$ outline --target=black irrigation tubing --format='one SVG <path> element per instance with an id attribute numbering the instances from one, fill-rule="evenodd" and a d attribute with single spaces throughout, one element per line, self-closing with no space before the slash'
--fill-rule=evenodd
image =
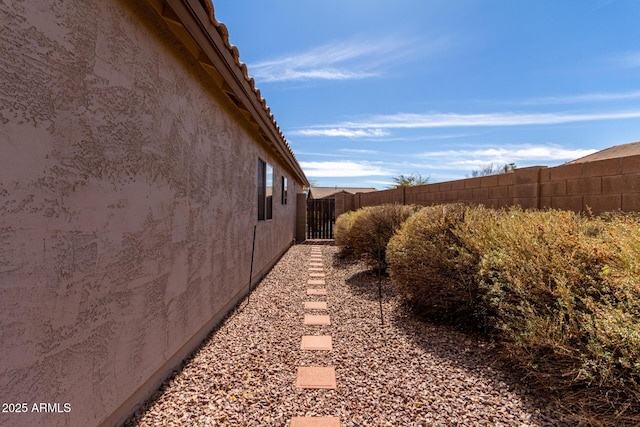
<path id="1" fill-rule="evenodd" d="M 254 224 L 253 237 L 252 247 L 251 260 L 250 271 L 249 284 L 249 288 L 247 300 L 247 305 L 249 304 L 251 292 L 252 281 L 252 277 L 254 258 L 255 247 L 256 235 L 256 230 L 257 226 L 255 225 Z"/>
<path id="2" fill-rule="evenodd" d="M 381 276 L 382 263 L 381 250 L 381 246 L 380 242 L 381 238 L 381 224 L 378 224 L 377 229 L 377 238 L 378 260 L 378 291 L 380 310 L 381 327 L 384 328 L 383 311 L 382 299 Z"/>

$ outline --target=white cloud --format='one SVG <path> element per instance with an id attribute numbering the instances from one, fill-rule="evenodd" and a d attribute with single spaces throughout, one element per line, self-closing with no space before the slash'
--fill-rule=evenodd
<path id="1" fill-rule="evenodd" d="M 599 102 L 623 100 L 636 99 L 640 99 L 640 90 L 633 90 L 635 91 L 621 92 L 610 92 L 594 93 L 578 95 L 540 97 L 528 99 L 519 102 L 515 102 L 512 104 L 525 105 L 535 105 L 558 104 L 565 104 L 591 102 Z M 640 54 L 638 60 L 640 62 Z"/>
<path id="2" fill-rule="evenodd" d="M 352 177 L 375 176 L 380 176 L 393 175 L 376 163 L 348 161 L 326 162 L 307 162 L 301 161 L 300 164 L 306 175 L 311 178 L 318 177 Z"/>
<path id="3" fill-rule="evenodd" d="M 344 122 L 324 126 L 319 125 L 293 131 L 294 134 L 307 136 L 348 137 L 375 136 L 385 136 L 391 134 L 384 129 L 415 129 L 438 128 L 477 127 L 495 127 L 533 125 L 546 125 L 592 121 L 616 120 L 640 118 L 640 110 L 591 113 L 515 113 L 511 112 L 474 114 L 440 113 L 415 114 L 411 113 L 400 113 L 392 115 L 380 115 L 372 116 L 369 120 Z"/>
<path id="4" fill-rule="evenodd" d="M 593 153 L 597 151 L 593 149 L 569 149 L 554 145 L 524 145 L 496 148 L 492 147 L 472 150 L 451 150 L 421 153 L 419 157 L 425 159 L 437 160 L 437 169 L 456 169 L 465 168 L 476 169 L 490 164 L 501 165 L 509 163 L 516 163 L 516 165 L 543 165 L 573 160 Z"/>
<path id="5" fill-rule="evenodd" d="M 344 155 L 335 153 L 315 152 L 299 150 L 295 150 L 296 155 L 312 156 L 319 157 L 335 157 L 344 158 Z"/>
<path id="6" fill-rule="evenodd" d="M 640 51 L 633 52 L 626 52 L 616 55 L 613 59 L 613 61 L 616 65 L 627 68 L 636 68 L 640 67 Z"/>
<path id="7" fill-rule="evenodd" d="M 309 129 L 295 130 L 289 133 L 293 135 L 310 136 L 344 137 L 351 138 L 374 137 L 382 137 L 387 135 L 390 133 L 381 129 L 359 129 L 337 128 L 327 128 L 325 129 Z"/>
<path id="8" fill-rule="evenodd" d="M 304 70 L 288 69 L 273 70 L 266 74 L 264 70 L 258 70 L 255 75 L 256 78 L 266 82 L 283 81 L 310 80 L 337 80 L 360 79 L 377 76 L 373 73 L 344 70 L 333 68 L 325 68 L 323 69 Z"/>
<path id="9" fill-rule="evenodd" d="M 418 114 L 402 113 L 384 116 L 374 116 L 370 122 L 349 122 L 343 124 L 345 128 L 358 129 L 418 128 L 459 127 L 494 126 L 544 125 L 588 121 L 640 118 L 640 110 L 631 111 L 596 113 L 513 113 L 509 112 L 503 113 L 471 114 L 443 113 Z"/>
<path id="10" fill-rule="evenodd" d="M 338 150 L 339 152 L 357 154 L 362 154 L 375 155 L 380 154 L 379 152 L 374 150 L 360 149 L 353 149 L 343 148 Z"/>
<path id="11" fill-rule="evenodd" d="M 382 73 L 382 67 L 389 64 L 396 64 L 400 58 L 415 56 L 415 49 L 408 45 L 417 43 L 410 41 L 390 38 L 375 40 L 354 40 L 332 43 L 310 49 L 306 52 L 248 64 L 249 71 L 257 82 L 273 82 L 319 80 L 344 80 L 363 79 L 378 76 Z M 423 54 L 429 54 L 445 49 L 448 42 L 443 39 L 436 39 L 429 43 L 422 43 L 419 50 Z"/>

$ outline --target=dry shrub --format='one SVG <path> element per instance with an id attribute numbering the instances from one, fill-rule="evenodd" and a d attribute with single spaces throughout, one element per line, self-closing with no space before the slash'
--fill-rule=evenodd
<path id="1" fill-rule="evenodd" d="M 349 211 L 340 215 L 336 220 L 334 231 L 335 245 L 340 247 L 340 256 L 349 256 L 353 254 L 353 244 L 351 241 L 351 229 L 357 215 L 361 214 L 361 211 Z"/>
<path id="2" fill-rule="evenodd" d="M 455 233 L 462 245 L 478 263 L 478 284 L 482 302 L 512 361 L 527 368 L 542 383 L 566 396 L 580 396 L 579 400 L 565 403 L 569 408 L 584 415 L 591 412 L 596 417 L 609 416 L 614 423 L 636 422 L 639 413 L 640 345 L 640 222 L 629 217 L 617 216 L 607 221 L 599 218 L 591 218 L 565 211 L 525 211 L 514 208 L 500 211 L 470 209 Z"/>
<path id="3" fill-rule="evenodd" d="M 518 208 L 499 210 L 453 205 L 427 207 L 412 216 L 389 242 L 387 256 L 392 281 L 399 294 L 431 317 L 458 324 L 480 322 L 503 343 L 505 357 L 547 392 L 552 391 L 569 424 L 604 425 L 640 425 L 640 216 L 614 215 L 591 217 L 565 211 L 524 211 Z"/>
<path id="4" fill-rule="evenodd" d="M 347 237 L 343 239 L 351 245 L 354 255 L 362 258 L 372 267 L 384 270 L 386 266 L 386 248 L 390 239 L 406 220 L 420 208 L 412 205 L 386 204 L 377 206 L 364 207 L 354 213 Z"/>
<path id="5" fill-rule="evenodd" d="M 432 319 L 469 322 L 476 308 L 477 298 L 477 288 L 473 275 L 476 266 L 468 252 L 460 250 L 459 238 L 453 232 L 454 228 L 464 219 L 466 207 L 459 204 L 444 205 L 425 207 L 406 221 L 404 225 L 390 241 L 387 250 L 387 255 L 391 280 L 398 294 L 413 305 L 423 315 Z"/>

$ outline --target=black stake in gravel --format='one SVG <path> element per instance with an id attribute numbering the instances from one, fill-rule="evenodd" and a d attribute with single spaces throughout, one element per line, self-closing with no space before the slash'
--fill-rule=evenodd
<path id="1" fill-rule="evenodd" d="M 381 228 L 382 228 L 381 224 L 378 224 L 377 229 L 378 263 L 378 290 L 380 310 L 381 327 L 384 327 L 383 314 L 382 298 L 381 279 L 382 262 L 381 253 Z"/>
<path id="2" fill-rule="evenodd" d="M 252 280 L 252 274 L 254 259 L 255 246 L 256 234 L 256 230 L 257 226 L 255 225 L 254 224 L 253 237 L 252 250 L 251 259 L 250 272 L 249 285 L 249 289 L 247 301 L 247 304 L 249 304 L 251 292 Z"/>

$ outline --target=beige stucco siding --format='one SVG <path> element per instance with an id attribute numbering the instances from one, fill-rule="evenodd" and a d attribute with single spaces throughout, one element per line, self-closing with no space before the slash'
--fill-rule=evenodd
<path id="1" fill-rule="evenodd" d="M 295 232 L 296 195 L 301 187 L 253 132 L 247 121 L 151 10 L 131 0 L 0 1 L 0 389 L 3 402 L 29 403 L 29 414 L 0 414 L 0 425 L 90 426 L 117 419 L 109 416 L 129 411 L 192 348 L 248 288 L 253 228 L 257 224 L 254 276 L 261 276 L 293 240 Z M 274 220 L 257 223 L 257 157 L 272 163 L 277 186 L 283 173 L 289 180 L 288 205 L 280 205 L 280 188 L 274 194 Z M 33 402 L 70 403 L 71 412 L 47 414 L 31 413 Z"/>

